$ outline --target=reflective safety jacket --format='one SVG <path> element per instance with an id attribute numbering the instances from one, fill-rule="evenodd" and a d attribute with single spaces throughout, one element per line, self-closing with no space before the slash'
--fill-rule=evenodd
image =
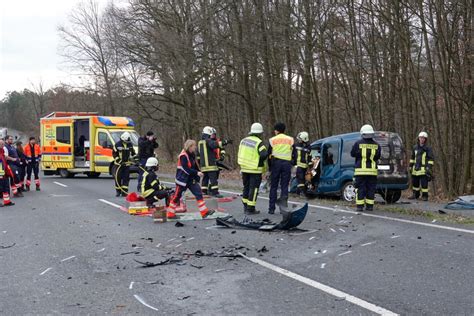
<path id="1" fill-rule="evenodd" d="M 292 161 L 294 140 L 293 137 L 288 136 L 282 133 L 270 138 L 270 150 L 271 158 L 282 159 L 280 160 Z"/>
<path id="2" fill-rule="evenodd" d="M 208 135 L 203 134 L 201 139 L 198 143 L 198 150 L 200 167 L 202 172 L 218 171 L 216 151 L 215 150 L 222 148 L 220 140 L 213 139 Z"/>
<path id="3" fill-rule="evenodd" d="M 308 143 L 300 142 L 301 143 L 297 143 L 294 145 L 293 156 L 293 165 L 295 165 L 300 168 L 307 169 L 308 165 L 311 161 L 311 154 L 310 156 L 311 149 L 309 144 Z"/>
<path id="4" fill-rule="evenodd" d="M 151 170 L 147 169 L 144 170 L 141 186 L 141 195 L 146 198 L 152 195 L 155 191 L 159 191 L 166 190 L 166 187 L 160 184 L 160 182 L 155 172 Z"/>
<path id="5" fill-rule="evenodd" d="M 23 150 L 27 160 L 30 162 L 32 161 L 36 161 L 40 160 L 41 156 L 41 152 L 40 147 L 38 144 L 30 145 L 32 144 L 28 144 L 24 146 Z"/>
<path id="6" fill-rule="evenodd" d="M 377 162 L 380 158 L 381 154 L 381 148 L 375 140 L 371 139 L 359 139 L 353 146 L 351 152 L 351 156 L 355 158 L 355 169 L 354 176 L 377 176 L 378 172 L 377 166 Z"/>
<path id="7" fill-rule="evenodd" d="M 420 146 L 422 145 L 418 144 L 413 147 L 413 149 L 410 162 L 410 166 L 412 175 L 416 176 L 420 176 L 424 175 L 433 167 L 434 163 L 434 157 L 433 153 L 432 148 L 426 145 Z"/>
<path id="8" fill-rule="evenodd" d="M 136 154 L 133 146 L 132 143 L 119 140 L 119 141 L 115 143 L 113 152 L 114 162 L 117 165 L 122 165 L 129 166 L 133 164 L 132 157 L 134 157 Z"/>
<path id="9" fill-rule="evenodd" d="M 197 183 L 201 180 L 198 175 L 198 166 L 196 162 L 195 153 L 189 153 L 183 150 L 178 157 L 178 161 L 175 181 L 178 185 L 182 186 L 186 186 L 193 183 L 193 182 Z"/>
<path id="10" fill-rule="evenodd" d="M 238 154 L 238 163 L 241 169 L 241 172 L 246 173 L 262 174 L 262 173 L 266 172 L 266 159 L 268 155 L 268 151 L 260 138 L 254 135 L 251 135 L 241 140 L 239 147 Z"/>

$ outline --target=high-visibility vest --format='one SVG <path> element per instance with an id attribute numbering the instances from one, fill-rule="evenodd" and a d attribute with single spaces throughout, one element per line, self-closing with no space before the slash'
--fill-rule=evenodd
<path id="1" fill-rule="evenodd" d="M 146 198 L 153 194 L 155 190 L 154 187 L 159 183 L 157 179 L 155 179 L 149 183 L 147 182 L 150 182 L 148 178 L 150 174 L 148 171 L 144 171 L 141 186 L 141 195 Z M 159 186 L 160 191 L 166 189 L 160 185 Z"/>
<path id="2" fill-rule="evenodd" d="M 379 147 L 379 144 L 374 144 L 360 143 L 359 148 L 361 155 L 360 166 L 356 166 L 354 174 L 356 176 L 365 176 L 363 175 L 372 176 L 377 176 L 378 172 L 377 166 L 377 162 L 375 160 L 375 156 Z"/>
<path id="3" fill-rule="evenodd" d="M 294 143 L 294 139 L 293 138 L 282 133 L 275 136 L 270 139 L 270 145 L 272 148 L 272 157 L 275 158 L 288 161 L 291 161 L 292 157 L 292 152 Z"/>
<path id="4" fill-rule="evenodd" d="M 1 162 L 0 160 L 0 177 L 4 177 L 5 175 L 5 170 L 3 164 L 2 160 Z"/>
<path id="5" fill-rule="evenodd" d="M 421 165 L 419 170 L 416 170 L 416 161 L 419 155 L 419 151 L 416 149 L 414 149 L 414 159 L 411 159 L 409 163 L 413 165 L 411 171 L 412 175 L 417 176 L 421 176 L 426 175 L 426 167 L 428 166 L 432 167 L 434 165 L 434 161 L 432 159 L 428 159 L 428 162 L 427 159 L 427 153 L 425 150 L 421 155 Z"/>
<path id="6" fill-rule="evenodd" d="M 30 160 L 34 157 L 38 159 L 41 154 L 40 147 L 38 144 L 34 144 L 33 147 L 34 148 L 32 152 L 31 147 L 31 146 L 32 145 L 28 144 L 23 148 L 25 156 Z"/>
<path id="7" fill-rule="evenodd" d="M 262 140 L 255 136 L 249 136 L 241 140 L 239 147 L 238 156 L 238 163 L 240 166 L 242 172 L 247 173 L 251 173 L 260 174 L 264 172 L 265 168 L 265 164 L 260 166 L 260 151 L 265 150 L 265 146 L 260 146 Z"/>
<path id="8" fill-rule="evenodd" d="M 205 139 L 203 139 L 198 142 L 198 149 L 200 157 L 200 163 L 201 171 L 204 172 L 214 171 L 218 171 L 218 167 L 216 164 L 216 160 L 214 151 L 210 149 Z"/>

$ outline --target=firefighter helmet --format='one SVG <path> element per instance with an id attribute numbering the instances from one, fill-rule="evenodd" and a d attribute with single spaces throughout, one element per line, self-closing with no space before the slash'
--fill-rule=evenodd
<path id="1" fill-rule="evenodd" d="M 427 132 L 422 131 L 422 132 L 419 133 L 418 137 L 423 137 L 427 139 L 428 137 L 428 136 Z"/>
<path id="2" fill-rule="evenodd" d="M 367 124 L 363 126 L 362 127 L 360 131 L 360 135 L 361 134 L 363 138 L 372 138 L 374 136 L 375 132 L 372 126 L 368 124 Z"/>
<path id="3" fill-rule="evenodd" d="M 147 159 L 146 164 L 145 166 L 148 167 L 156 167 L 160 164 L 159 163 L 158 159 L 154 157 L 151 157 Z"/>
<path id="4" fill-rule="evenodd" d="M 126 132 L 122 133 L 120 137 L 122 141 L 129 142 L 131 138 L 131 134 L 129 132 Z"/>
<path id="5" fill-rule="evenodd" d="M 307 132 L 303 131 L 304 132 L 300 132 L 297 136 L 297 140 L 304 142 L 308 142 L 309 140 L 309 134 Z"/>
<path id="6" fill-rule="evenodd" d="M 262 124 L 258 123 L 253 123 L 251 126 L 250 133 L 248 134 L 262 134 L 263 132 L 263 128 Z"/>
<path id="7" fill-rule="evenodd" d="M 203 129 L 202 133 L 206 135 L 207 135 L 211 136 L 213 133 L 213 128 L 209 126 L 205 126 Z"/>

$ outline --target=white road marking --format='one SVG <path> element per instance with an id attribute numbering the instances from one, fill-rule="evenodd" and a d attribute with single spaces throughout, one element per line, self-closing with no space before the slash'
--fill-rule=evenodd
<path id="1" fill-rule="evenodd" d="M 324 269 L 326 265 L 326 263 L 322 263 L 321 265 L 321 269 Z"/>
<path id="2" fill-rule="evenodd" d="M 361 245 L 362 247 L 374 244 L 377 242 L 375 241 L 371 242 L 365 243 Z"/>
<path id="3" fill-rule="evenodd" d="M 69 257 L 68 257 L 64 259 L 61 260 L 61 262 L 63 262 L 67 261 L 76 257 L 77 256 L 71 256 Z"/>
<path id="4" fill-rule="evenodd" d="M 68 186 L 62 183 L 54 181 L 53 183 L 60 186 L 64 187 L 68 187 Z"/>
<path id="5" fill-rule="evenodd" d="M 74 195 L 61 195 L 51 194 L 48 196 L 53 197 L 70 197 Z"/>
<path id="6" fill-rule="evenodd" d="M 53 269 L 51 268 L 52 267 L 48 268 L 39 274 L 42 275 L 43 275 L 49 271 Z"/>
<path id="7" fill-rule="evenodd" d="M 326 285 L 311 279 L 305 277 L 300 275 L 257 258 L 252 257 L 248 257 L 240 253 L 242 257 L 248 260 L 261 266 L 283 275 L 315 288 L 320 290 L 326 293 L 334 296 L 340 299 L 344 300 L 380 315 L 398 315 L 398 314 L 366 301 Z"/>
<path id="8" fill-rule="evenodd" d="M 104 248 L 97 250 L 97 252 L 101 252 L 105 251 L 105 248 Z"/>
<path id="9" fill-rule="evenodd" d="M 111 202 L 104 199 L 97 199 L 100 201 L 116 208 L 122 209 L 121 208 L 123 207 L 119 205 Z"/>
<path id="10" fill-rule="evenodd" d="M 386 216 L 374 214 L 364 213 L 360 213 L 355 211 L 339 209 L 318 205 L 308 204 L 309 207 L 332 211 L 335 212 L 339 212 L 369 217 L 387 220 L 418 225 L 428 227 L 434 228 L 454 231 L 459 232 L 474 234 L 474 230 L 465 229 L 461 228 L 439 225 L 428 223 L 415 221 L 404 219 Z M 221 192 L 231 194 L 240 194 L 240 193 L 229 191 L 224 190 L 220 190 Z M 287 202 L 302 206 L 304 203 L 292 201 Z M 259 199 L 269 200 L 269 197 L 258 196 Z"/>
<path id="11" fill-rule="evenodd" d="M 343 232 L 344 234 L 345 232 L 345 230 L 340 228 L 338 229 Z"/>
<path id="12" fill-rule="evenodd" d="M 168 242 L 170 242 L 176 240 L 176 238 L 172 238 L 167 241 Z"/>
<path id="13" fill-rule="evenodd" d="M 186 241 L 190 241 L 196 238 L 192 237 L 190 238 L 186 239 Z"/>
<path id="14" fill-rule="evenodd" d="M 175 248 L 177 248 L 181 246 L 183 244 L 181 243 L 175 246 Z"/>
<path id="15" fill-rule="evenodd" d="M 389 238 L 393 239 L 398 238 L 401 236 L 397 235 L 395 235 Z"/>
<path id="16" fill-rule="evenodd" d="M 348 251 L 344 252 L 338 255 L 339 256 L 347 255 L 348 254 L 352 253 L 352 251 Z"/>
<path id="17" fill-rule="evenodd" d="M 308 239 L 311 240 L 312 240 L 316 237 L 314 236 L 313 236 Z"/>
<path id="18" fill-rule="evenodd" d="M 135 294 L 134 296 L 140 303 L 149 308 L 156 311 L 160 311 L 158 309 L 150 305 L 144 301 L 144 299 L 139 296 Z"/>
<path id="19" fill-rule="evenodd" d="M 330 228 L 331 231 L 335 233 L 337 231 L 332 228 Z"/>
<path id="20" fill-rule="evenodd" d="M 158 249 L 161 245 L 161 243 L 158 243 L 156 246 Z"/>
<path id="21" fill-rule="evenodd" d="M 438 221 L 435 219 L 431 222 L 434 223 Z"/>
<path id="22" fill-rule="evenodd" d="M 135 282 L 133 281 L 132 281 L 129 286 L 129 289 L 133 289 L 133 286 Z"/>

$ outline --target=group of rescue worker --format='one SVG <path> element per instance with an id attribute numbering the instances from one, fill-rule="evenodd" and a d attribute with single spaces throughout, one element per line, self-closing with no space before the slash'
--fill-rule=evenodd
<path id="1" fill-rule="evenodd" d="M 183 194 L 188 188 L 196 199 L 203 218 L 214 212 L 208 209 L 204 200 L 204 194 L 219 198 L 223 196 L 219 193 L 219 179 L 220 171 L 227 168 L 223 161 L 226 156 L 225 147 L 233 140 L 218 138 L 216 129 L 207 125 L 202 131 L 201 139 L 197 143 L 193 140 L 187 140 L 178 158 L 174 189 L 162 185 L 156 175 L 160 164 L 155 156 L 155 149 L 159 147 L 154 133 L 150 131 L 138 140 L 138 155 L 132 146 L 130 133 L 124 132 L 114 147 L 114 163 L 115 185 L 117 196 L 126 196 L 128 192 L 130 166 L 138 162 L 139 173 L 138 190 L 150 206 L 158 200 L 165 199 L 168 208 L 167 217 L 174 219 Z M 288 208 L 288 199 L 292 168 L 296 167 L 297 195 L 305 194 L 307 177 L 310 166 L 318 166 L 320 159 L 320 152 L 312 153 L 309 141 L 309 134 L 305 131 L 298 133 L 296 139 L 286 134 L 286 125 L 280 122 L 274 125 L 273 131 L 274 136 L 267 141 L 263 140 L 264 129 L 261 123 L 253 123 L 247 137 L 241 139 L 238 150 L 238 158 L 243 184 L 242 200 L 244 213 L 249 215 L 261 213 L 256 208 L 259 191 L 264 176 L 269 172 L 270 187 L 268 213 L 274 214 L 277 205 L 282 209 Z M 351 154 L 354 159 L 354 185 L 356 189 L 356 206 L 358 211 L 372 211 L 375 203 L 378 169 L 377 162 L 381 156 L 381 146 L 375 141 L 375 131 L 371 125 L 366 124 L 360 129 L 361 138 L 353 146 Z M 428 136 L 426 132 L 421 132 L 413 149 L 410 162 L 413 194 L 410 198 L 428 200 L 428 184 L 431 180 L 434 161 L 433 151 L 427 144 Z"/>
<path id="2" fill-rule="evenodd" d="M 21 141 L 16 141 L 12 135 L 7 135 L 4 139 L 0 139 L 0 192 L 3 202 L 0 207 L 16 205 L 10 197 L 24 197 L 23 192 L 30 191 L 32 175 L 33 173 L 36 191 L 40 191 L 39 166 L 41 158 L 41 151 L 40 147 L 36 142 L 36 137 L 29 137 L 29 142 L 24 147 Z"/>

